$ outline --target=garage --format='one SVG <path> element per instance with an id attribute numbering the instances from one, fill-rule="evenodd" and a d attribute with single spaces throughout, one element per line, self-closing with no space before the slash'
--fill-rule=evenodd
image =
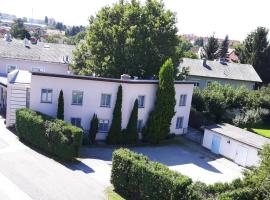
<path id="1" fill-rule="evenodd" d="M 258 166 L 260 159 L 258 153 L 260 149 L 262 149 L 264 144 L 270 143 L 270 139 L 264 137 L 254 133 L 245 130 L 226 123 L 222 124 L 217 124 L 206 126 L 204 131 L 203 146 L 211 151 L 216 154 L 221 155 L 233 161 L 239 165 L 246 167 L 254 166 Z"/>

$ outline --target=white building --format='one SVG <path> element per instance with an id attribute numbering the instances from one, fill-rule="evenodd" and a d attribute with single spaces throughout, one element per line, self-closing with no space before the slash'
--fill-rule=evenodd
<path id="1" fill-rule="evenodd" d="M 59 94 L 61 90 L 63 90 L 64 98 L 64 111 L 65 121 L 81 127 L 85 130 L 89 129 L 90 120 L 95 112 L 99 119 L 99 132 L 96 139 L 105 139 L 108 131 L 111 124 L 113 111 L 116 99 L 116 96 L 119 85 L 122 85 L 123 92 L 122 101 L 122 128 L 126 128 L 134 103 L 135 99 L 138 99 L 139 104 L 138 117 L 138 129 L 141 129 L 147 120 L 149 113 L 153 108 L 156 95 L 156 90 L 159 82 L 155 80 L 143 80 L 121 79 L 102 78 L 85 76 L 56 74 L 37 72 L 32 73 L 30 88 L 31 92 L 30 97 L 30 108 L 54 117 L 56 116 Z M 191 104 L 193 87 L 194 83 L 188 82 L 176 81 L 175 84 L 176 95 L 175 97 L 177 102 L 175 108 L 176 113 L 172 120 L 171 127 L 171 133 L 180 134 L 184 133 L 187 129 Z"/>
<path id="2" fill-rule="evenodd" d="M 213 125 L 205 127 L 203 142 L 203 146 L 211 150 L 213 153 L 222 155 L 232 160 L 236 163 L 242 166 L 258 166 L 260 159 L 258 153 L 259 150 L 262 149 L 263 145 L 269 143 L 270 145 L 270 140 L 264 137 L 259 135 L 225 123 L 226 124 Z"/>

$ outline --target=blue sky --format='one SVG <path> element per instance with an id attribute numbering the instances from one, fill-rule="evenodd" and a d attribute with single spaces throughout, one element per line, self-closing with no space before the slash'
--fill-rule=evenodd
<path id="1" fill-rule="evenodd" d="M 270 14 L 269 10 L 270 4 L 270 0 L 188 0 L 164 0 L 165 7 L 177 13 L 177 17 L 178 21 L 177 25 L 180 33 L 188 33 L 203 36 L 207 36 L 213 33 L 222 39 L 227 33 L 230 38 L 240 40 L 244 39 L 249 32 L 259 26 L 264 26 L 270 29 Z M 48 0 L 44 1 L 38 0 L 0 0 L 0 12 L 4 12 L 17 15 L 19 17 L 25 16 L 27 17 L 31 17 L 33 8 L 33 14 L 34 18 L 39 18 L 43 19 L 45 15 L 50 17 L 54 17 L 57 21 L 61 21 L 69 25 L 88 25 L 88 17 L 95 14 L 102 7 L 118 1 L 116 0 L 75 0 L 71 1 L 63 0 Z"/>

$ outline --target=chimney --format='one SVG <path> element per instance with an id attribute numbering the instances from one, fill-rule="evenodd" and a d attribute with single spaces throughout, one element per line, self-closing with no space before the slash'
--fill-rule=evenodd
<path id="1" fill-rule="evenodd" d="M 121 79 L 124 80 L 130 80 L 131 78 L 131 76 L 127 74 L 123 74 L 122 76 L 121 74 Z"/>
<path id="2" fill-rule="evenodd" d="M 206 66 L 206 60 L 207 62 L 206 58 L 203 58 L 202 60 L 203 66 Z"/>

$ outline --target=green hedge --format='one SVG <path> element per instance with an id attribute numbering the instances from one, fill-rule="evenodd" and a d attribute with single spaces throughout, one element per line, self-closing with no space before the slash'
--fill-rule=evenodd
<path id="1" fill-rule="evenodd" d="M 166 200 L 187 199 L 192 199 L 192 195 L 189 187 L 192 183 L 191 179 L 179 173 L 169 170 L 169 168 L 159 163 L 153 162 L 143 155 L 132 152 L 126 149 L 121 149 L 114 151 L 113 156 L 111 182 L 118 193 L 127 199 L 149 199 L 153 200 L 158 199 Z"/>
<path id="2" fill-rule="evenodd" d="M 19 138 L 47 152 L 57 156 L 61 159 L 68 160 L 78 156 L 79 149 L 81 145 L 83 134 L 83 129 L 70 125 L 61 120 L 54 119 L 46 115 L 33 111 L 29 109 L 18 109 L 16 112 L 16 130 Z"/>

